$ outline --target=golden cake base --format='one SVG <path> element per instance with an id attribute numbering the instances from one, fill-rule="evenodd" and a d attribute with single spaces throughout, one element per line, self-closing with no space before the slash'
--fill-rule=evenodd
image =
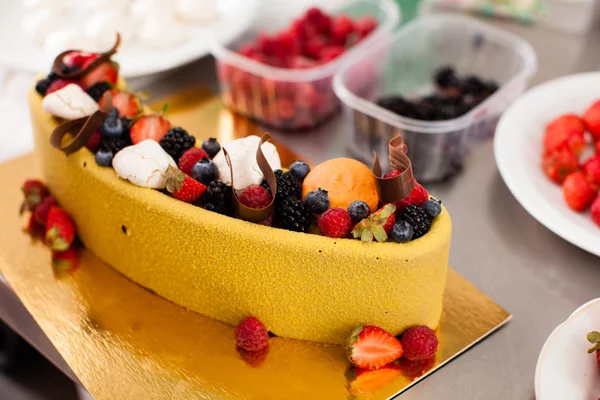
<path id="1" fill-rule="evenodd" d="M 96 400 L 215 399 L 384 399 L 400 393 L 480 341 L 506 323 L 511 316 L 457 273 L 450 269 L 444 300 L 444 312 L 438 331 L 440 346 L 431 369 L 419 378 L 412 377 L 407 365 L 400 366 L 406 375 L 395 376 L 394 370 L 355 382 L 343 347 L 273 337 L 270 341 L 269 351 L 259 368 L 249 367 L 236 350 L 233 327 L 189 311 L 162 298 L 128 280 L 88 251 L 80 250 L 80 268 L 72 274 L 54 270 L 51 265 L 50 251 L 23 231 L 27 218 L 17 215 L 21 199 L 20 186 L 26 178 L 39 176 L 34 154 L 0 165 L 0 182 L 4 190 L 0 200 L 0 270 L 17 295 L 70 367 Z M 250 122 L 225 110 L 213 95 L 198 88 L 193 88 L 170 99 L 168 117 L 176 125 L 182 125 L 199 137 L 216 136 L 221 140 L 261 133 L 261 129 Z M 288 164 L 299 157 L 278 144 L 282 160 Z"/>

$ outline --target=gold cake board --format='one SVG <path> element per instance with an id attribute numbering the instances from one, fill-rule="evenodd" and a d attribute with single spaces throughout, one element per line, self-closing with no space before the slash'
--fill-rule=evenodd
<path id="1" fill-rule="evenodd" d="M 258 368 L 249 367 L 236 351 L 233 327 L 179 307 L 128 280 L 87 250 L 82 250 L 80 268 L 72 274 L 59 273 L 52 268 L 48 249 L 23 231 L 26 221 L 17 214 L 21 200 L 20 185 L 27 178 L 39 176 L 34 154 L 0 165 L 0 179 L 4 193 L 0 200 L 0 270 L 22 302 L 79 379 L 96 400 L 205 399 L 385 399 L 401 393 L 498 329 L 510 319 L 511 315 L 453 270 L 449 270 L 442 320 L 438 332 L 440 346 L 430 370 L 419 378 L 401 375 L 388 382 L 376 380 L 367 385 L 355 385 L 343 347 L 319 344 L 276 337 L 272 338 L 265 360 Z M 223 109 L 217 100 L 195 89 L 170 100 L 169 118 L 177 125 L 182 125 L 199 137 L 218 136 L 222 141 L 258 131 L 255 126 Z M 291 151 L 284 151 L 282 158 L 288 161 L 297 158 Z"/>

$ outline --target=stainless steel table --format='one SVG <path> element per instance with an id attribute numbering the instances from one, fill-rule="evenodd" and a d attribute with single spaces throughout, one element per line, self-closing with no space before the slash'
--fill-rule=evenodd
<path id="1" fill-rule="evenodd" d="M 531 217 L 516 201 L 503 182 L 496 169 L 492 142 L 479 145 L 467 161 L 465 170 L 451 181 L 428 186 L 433 195 L 443 200 L 453 216 L 454 230 L 450 265 L 514 315 L 509 325 L 403 395 L 402 399 L 512 400 L 534 398 L 533 381 L 537 357 L 545 340 L 555 326 L 564 320 L 576 307 L 600 294 L 600 259 L 581 250 L 556 236 Z M 539 71 L 532 81 L 532 85 L 560 76 L 585 71 L 597 70 L 600 65 L 600 28 L 581 36 L 570 36 L 559 32 L 518 25 L 509 21 L 490 21 L 495 25 L 522 36 L 532 44 L 538 55 Z M 0 319 L 4 320 L 68 375 L 75 379 L 71 371 L 5 283 L 0 279 Z M 275 135 L 315 162 L 346 154 L 342 118 L 336 118 L 317 131 L 304 134 Z M 132 82 L 133 89 L 146 88 L 156 97 L 174 92 L 192 84 L 202 83 L 212 89 L 217 90 L 213 59 L 207 58 L 161 76 Z"/>

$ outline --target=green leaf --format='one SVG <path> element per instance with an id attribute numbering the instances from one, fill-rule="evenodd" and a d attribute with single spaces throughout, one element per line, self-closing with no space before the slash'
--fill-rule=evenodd
<path id="1" fill-rule="evenodd" d="M 372 232 L 368 230 L 364 230 L 362 233 L 361 237 L 361 241 L 368 243 L 371 243 L 373 239 L 373 234 Z"/>
<path id="2" fill-rule="evenodd" d="M 373 227 L 373 233 L 375 237 L 378 242 L 383 242 L 387 241 L 388 237 L 387 234 L 383 228 L 383 227 L 378 225 Z"/>
<path id="3" fill-rule="evenodd" d="M 164 103 L 161 113 L 161 114 L 165 115 L 170 105 L 170 103 L 166 102 L 168 103 Z"/>

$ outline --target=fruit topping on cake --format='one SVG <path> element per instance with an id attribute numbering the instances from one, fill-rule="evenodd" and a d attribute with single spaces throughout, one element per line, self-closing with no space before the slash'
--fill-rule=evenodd
<path id="1" fill-rule="evenodd" d="M 329 197 L 327 191 L 320 188 L 315 191 L 310 192 L 305 196 L 304 201 L 306 205 L 308 210 L 312 213 L 317 214 L 321 214 L 328 210 L 330 206 Z"/>
<path id="2" fill-rule="evenodd" d="M 195 146 L 196 140 L 194 137 L 189 135 L 187 131 L 180 127 L 176 127 L 170 129 L 165 136 L 160 139 L 159 143 L 164 150 L 178 163 L 184 152 Z"/>
<path id="3" fill-rule="evenodd" d="M 202 143 L 202 148 L 208 155 L 211 158 L 218 154 L 221 149 L 221 145 L 219 143 L 216 138 L 209 138 Z"/>
<path id="4" fill-rule="evenodd" d="M 360 368 L 365 369 L 372 370 L 380 368 L 394 361 L 402 356 L 404 351 L 401 342 L 396 338 L 382 329 L 374 326 L 358 326 L 352 332 L 348 340 L 347 346 L 349 359 L 352 364 Z"/>
<path id="5" fill-rule="evenodd" d="M 223 182 L 217 181 L 212 181 L 207 187 L 207 189 L 202 197 L 202 202 L 205 209 L 211 211 L 228 216 L 232 216 L 234 212 L 232 188 Z"/>
<path id="6" fill-rule="evenodd" d="M 135 121 L 130 130 L 130 137 L 133 144 L 137 144 L 143 141 L 148 140 L 159 141 L 168 133 L 171 128 L 170 122 L 161 114 L 153 114 L 149 115 L 144 115 Z"/>
<path id="7" fill-rule="evenodd" d="M 343 238 L 348 236 L 352 228 L 352 219 L 346 210 L 339 208 L 331 208 L 323 213 L 318 220 L 319 231 L 325 236 L 335 238 Z"/>
<path id="8" fill-rule="evenodd" d="M 189 175 L 192 175 L 192 169 L 198 162 L 204 158 L 208 159 L 209 157 L 206 151 L 201 148 L 196 147 L 192 147 L 183 153 L 179 160 L 178 165 L 181 171 Z M 210 179 L 214 181 L 214 178 Z"/>
<path id="9" fill-rule="evenodd" d="M 186 174 L 185 174 L 178 169 L 173 167 L 169 167 L 165 175 L 165 189 L 174 197 L 179 200 L 189 203 L 194 203 L 200 198 L 205 191 L 207 187 Z"/>
<path id="10" fill-rule="evenodd" d="M 61 88 L 51 92 L 45 96 L 42 104 L 43 110 L 62 119 L 71 120 L 89 116 L 98 110 L 99 106 L 90 95 L 85 92 L 78 84 L 70 83 Z"/>
<path id="11" fill-rule="evenodd" d="M 166 153 L 160 145 L 156 141 L 148 139 L 133 145 L 124 148 L 115 155 L 112 161 L 113 167 L 118 176 L 129 181 L 134 184 L 139 186 L 158 189 L 165 189 L 166 182 L 165 175 L 169 167 L 176 167 L 177 165 L 170 155 Z"/>
<path id="12" fill-rule="evenodd" d="M 379 242 L 384 242 L 388 240 L 388 235 L 392 232 L 395 222 L 395 217 L 396 207 L 392 204 L 387 204 L 386 206 L 372 214 L 355 225 L 352 231 L 353 237 L 370 244 L 374 239 Z"/>
<path id="13" fill-rule="evenodd" d="M 120 117 L 135 118 L 140 112 L 140 103 L 135 94 L 117 89 L 107 90 L 109 86 L 107 82 L 103 81 L 95 84 L 87 91 L 94 99 L 102 90 L 102 93 L 97 100 L 100 107 L 103 107 L 108 98 L 107 93 L 111 94 L 112 106 L 117 109 Z"/>
<path id="14" fill-rule="evenodd" d="M 209 159 L 204 157 L 195 163 L 192 168 L 191 173 L 192 177 L 196 180 L 206 185 L 217 179 L 219 171 L 216 165 Z"/>

